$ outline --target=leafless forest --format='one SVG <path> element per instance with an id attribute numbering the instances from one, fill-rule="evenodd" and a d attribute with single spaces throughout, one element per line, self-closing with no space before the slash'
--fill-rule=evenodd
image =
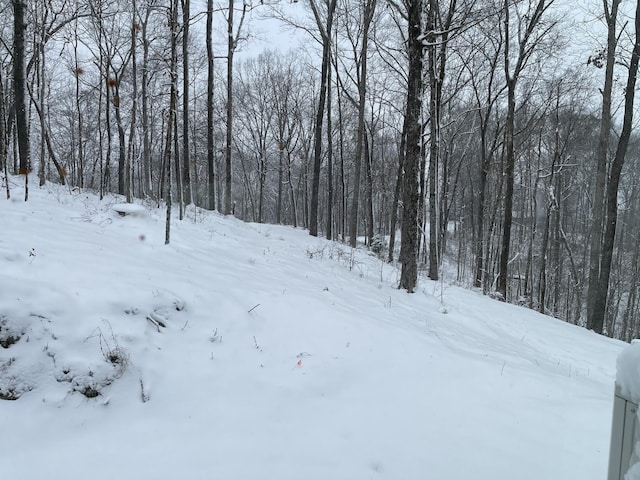
<path id="1" fill-rule="evenodd" d="M 640 147 L 634 103 L 640 46 L 640 20 L 634 0 L 579 2 L 563 0 L 230 0 L 11 0 L 0 1 L 0 167 L 7 198 L 16 175 L 41 185 L 51 182 L 67 185 L 71 193 L 86 189 L 173 206 L 181 220 L 193 206 L 230 214 L 247 221 L 290 225 L 354 246 L 362 242 L 385 261 L 400 263 L 400 287 L 413 292 L 421 275 L 457 283 L 626 341 L 640 336 Z M 280 46 L 264 50 L 253 30 L 265 18 L 282 25 Z"/>

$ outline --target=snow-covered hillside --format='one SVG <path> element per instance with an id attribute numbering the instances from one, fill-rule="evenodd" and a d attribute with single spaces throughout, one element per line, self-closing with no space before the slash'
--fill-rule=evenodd
<path id="1" fill-rule="evenodd" d="M 145 204 L 146 213 L 120 216 L 112 207 L 122 199 L 68 191 L 56 186 L 32 187 L 28 203 L 14 182 L 12 200 L 0 201 L 0 395 L 20 399 L 0 402 L 0 476 L 7 479 L 90 479 L 350 480 L 381 479 L 488 480 L 601 479 L 606 477 L 616 357 L 625 345 L 534 312 L 488 299 L 479 293 L 421 279 L 419 292 L 412 295 L 396 289 L 398 271 L 365 252 L 311 237 L 305 231 L 280 226 L 251 224 L 190 208 L 186 219 L 172 223 L 172 244 L 164 246 L 164 212 Z"/>

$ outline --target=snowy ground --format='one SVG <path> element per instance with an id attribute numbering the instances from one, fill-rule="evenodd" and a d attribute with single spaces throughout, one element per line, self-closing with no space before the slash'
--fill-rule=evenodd
<path id="1" fill-rule="evenodd" d="M 307 232 L 286 227 L 252 224 L 190 209 L 186 220 L 173 222 L 171 246 L 164 246 L 164 212 L 145 204 L 145 211 L 121 216 L 112 208 L 122 199 L 97 197 L 56 187 L 32 188 L 26 204 L 14 177 L 12 201 L 0 200 L 0 342 L 9 348 L 0 347 L 0 395 L 20 399 L 0 402 L 0 462 L 2 479 L 257 479 L 530 480 L 563 479 L 600 480 L 606 477 L 616 356 L 625 345 L 528 310 L 488 299 L 478 293 L 422 280 L 420 292 L 410 295 L 396 289 L 397 271 L 364 252 L 310 237 Z"/>

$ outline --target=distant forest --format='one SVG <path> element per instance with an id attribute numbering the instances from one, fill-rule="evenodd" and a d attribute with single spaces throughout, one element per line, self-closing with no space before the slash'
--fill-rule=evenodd
<path id="1" fill-rule="evenodd" d="M 372 249 L 383 261 L 398 262 L 401 272 L 399 287 L 413 293 L 422 277 L 456 283 L 628 342 L 640 335 L 640 148 L 634 102 L 640 47 L 640 17 L 637 0 L 573 2 L 557 0 L 302 0 L 298 1 L 128 0 L 0 0 L 0 167 L 7 198 L 11 195 L 10 175 L 22 175 L 25 181 L 68 185 L 70 192 L 86 189 L 167 206 L 183 218 L 187 208 L 211 209 L 248 221 L 291 225 L 309 230 L 310 234 Z M 261 22 L 282 25 L 277 49 L 263 50 L 253 28 Z"/>

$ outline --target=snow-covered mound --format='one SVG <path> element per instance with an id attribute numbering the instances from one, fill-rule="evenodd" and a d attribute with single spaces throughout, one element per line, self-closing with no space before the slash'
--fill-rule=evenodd
<path id="1" fill-rule="evenodd" d="M 146 215 L 119 215 L 121 198 L 98 199 L 90 193 L 71 193 L 54 186 L 32 187 L 26 204 L 14 179 L 12 200 L 0 199 L 0 395 L 13 401 L 0 401 L 2 479 L 157 479 L 286 480 L 367 479 L 419 480 L 532 480 L 568 478 L 601 480 L 606 475 L 616 357 L 625 345 L 522 308 L 494 301 L 475 292 L 422 279 L 418 293 L 411 295 L 397 289 L 398 271 L 366 252 L 308 236 L 306 231 L 280 226 L 249 224 L 189 207 L 186 219 L 172 223 L 171 245 L 164 246 L 164 212 L 144 204 Z"/>

